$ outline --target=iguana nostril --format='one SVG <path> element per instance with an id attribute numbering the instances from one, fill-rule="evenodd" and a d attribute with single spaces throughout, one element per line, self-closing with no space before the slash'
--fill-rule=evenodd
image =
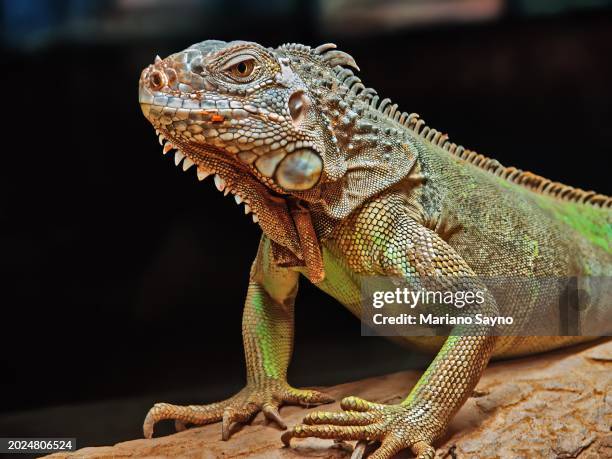
<path id="1" fill-rule="evenodd" d="M 158 70 L 153 70 L 149 76 L 149 86 L 154 90 L 160 90 L 166 85 L 167 81 L 167 77 L 165 73 Z"/>
<path id="2" fill-rule="evenodd" d="M 290 97 L 288 101 L 288 106 L 290 114 L 294 123 L 300 122 L 304 115 L 304 114 L 310 105 L 310 100 L 304 92 L 300 90 L 293 93 Z"/>

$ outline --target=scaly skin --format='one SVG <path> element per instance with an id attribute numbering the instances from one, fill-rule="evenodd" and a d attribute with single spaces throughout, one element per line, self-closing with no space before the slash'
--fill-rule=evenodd
<path id="1" fill-rule="evenodd" d="M 348 67 L 358 68 L 354 60 L 328 43 L 315 49 L 293 43 L 271 50 L 254 43 L 206 41 L 156 62 L 141 73 L 139 98 L 143 112 L 159 133 L 164 153 L 176 148 L 175 161 L 186 170 L 195 165 L 200 181 L 212 174 L 218 190 L 232 194 L 264 231 L 252 270 L 243 317 L 243 336 L 247 367 L 247 385 L 239 394 L 223 402 L 202 406 L 154 405 L 144 423 L 145 436 L 151 437 L 156 421 L 175 418 L 178 427 L 222 421 L 222 437 L 227 440 L 232 422 L 246 422 L 259 411 L 285 428 L 277 409 L 284 403 L 315 404 L 331 401 L 325 394 L 292 388 L 285 379 L 293 342 L 293 305 L 300 273 L 356 314 L 361 315 L 361 287 L 372 276 L 399 277 L 412 286 L 451 291 L 483 290 L 485 301 L 478 312 L 519 316 L 552 311 L 563 293 L 557 287 L 537 292 L 540 278 L 607 276 L 612 274 L 610 197 L 569 187 L 520 170 L 509 168 L 448 141 L 446 136 L 425 126 L 416 114 L 399 113 L 387 98 L 381 102 L 373 89 L 366 88 Z M 481 325 L 456 326 L 449 337 L 401 337 L 405 343 L 438 354 L 402 404 L 382 405 L 351 397 L 342 400 L 343 413 L 315 412 L 281 436 L 287 446 L 292 438 L 312 436 L 360 441 L 353 456 L 362 457 L 366 441 L 381 442 L 372 458 L 385 459 L 408 447 L 420 458 L 434 457 L 433 444 L 474 389 L 490 358 L 529 354 L 584 341 L 587 337 L 523 336 L 494 336 L 492 328 Z M 527 281 L 524 295 L 494 296 L 479 279 L 514 276 Z M 609 320 L 609 296 L 588 311 L 604 323 Z"/>

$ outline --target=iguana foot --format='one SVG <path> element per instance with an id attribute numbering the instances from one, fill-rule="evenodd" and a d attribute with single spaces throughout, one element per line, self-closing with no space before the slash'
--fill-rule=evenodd
<path id="1" fill-rule="evenodd" d="M 424 414 L 404 405 L 387 405 L 374 403 L 355 397 L 348 397 L 342 400 L 341 405 L 343 412 L 311 412 L 303 419 L 303 424 L 295 426 L 281 436 L 284 445 L 289 446 L 291 438 L 317 437 L 327 439 L 352 440 L 359 440 L 351 459 L 361 459 L 365 450 L 365 442 L 374 441 L 380 442 L 378 449 L 371 455 L 369 459 L 389 459 L 404 448 L 410 448 L 419 459 L 433 459 L 435 451 L 431 444 L 440 426 L 423 418 Z"/>
<path id="2" fill-rule="evenodd" d="M 207 405 L 196 405 L 182 406 L 165 403 L 157 403 L 149 411 L 142 426 L 145 438 L 152 438 L 155 424 L 160 420 L 173 419 L 178 432 L 185 429 L 189 425 L 202 425 L 222 421 L 222 440 L 229 440 L 231 424 L 235 422 L 247 422 L 261 410 L 268 420 L 276 422 L 283 429 L 287 428 L 279 413 L 278 408 L 284 404 L 294 404 L 306 406 L 323 404 L 333 402 L 333 398 L 319 391 L 293 388 L 286 383 L 282 383 L 275 380 L 269 380 L 264 383 L 252 386 L 248 385 L 236 395 L 224 401 Z"/>

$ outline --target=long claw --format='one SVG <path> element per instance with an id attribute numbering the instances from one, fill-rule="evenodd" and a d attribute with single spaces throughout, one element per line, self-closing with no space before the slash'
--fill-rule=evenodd
<path id="1" fill-rule="evenodd" d="M 223 442 L 228 440 L 230 435 L 230 431 L 229 431 L 232 421 L 231 414 L 230 410 L 226 410 L 223 414 L 222 425 L 222 438 Z"/>
<path id="2" fill-rule="evenodd" d="M 281 435 L 281 440 L 283 443 L 285 447 L 290 447 L 290 442 L 293 437 L 293 432 L 292 430 L 288 430 Z"/>
<path id="3" fill-rule="evenodd" d="M 369 442 L 362 440 L 358 441 L 354 448 L 352 453 L 350 459 L 362 459 L 365 453 L 366 448 L 368 443 Z"/>
<path id="4" fill-rule="evenodd" d="M 277 407 L 276 407 L 271 404 L 265 404 L 262 409 L 263 413 L 268 420 L 275 422 L 284 430 L 287 428 L 286 424 L 281 417 Z"/>
<path id="5" fill-rule="evenodd" d="M 157 422 L 161 420 L 172 418 L 172 414 L 175 410 L 177 408 L 173 405 L 165 403 L 157 403 L 150 409 L 145 418 L 143 425 L 143 433 L 145 438 L 152 438 L 154 431 L 154 427 Z"/>
<path id="6" fill-rule="evenodd" d="M 230 431 L 231 425 L 235 422 L 239 422 L 243 423 L 248 421 L 256 414 L 259 409 L 258 406 L 252 403 L 248 403 L 243 409 L 237 410 L 230 407 L 225 410 L 223 414 L 222 423 L 222 440 L 227 441 L 230 436 Z"/>
<path id="7" fill-rule="evenodd" d="M 152 415 L 151 411 L 148 412 L 146 416 L 143 425 L 143 431 L 144 437 L 148 439 L 152 438 L 154 430 L 154 426 L 156 422 L 153 415 Z"/>

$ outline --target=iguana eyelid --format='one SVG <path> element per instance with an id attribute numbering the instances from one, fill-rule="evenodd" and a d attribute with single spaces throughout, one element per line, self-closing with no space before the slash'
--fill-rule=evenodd
<path id="1" fill-rule="evenodd" d="M 253 56 L 249 54 L 240 54 L 242 55 L 235 56 L 231 58 L 224 63 L 222 67 L 222 70 L 227 70 L 233 66 L 242 62 L 253 61 L 257 62 L 256 58 Z"/>
<path id="2" fill-rule="evenodd" d="M 257 58 L 249 54 L 242 54 L 231 58 L 226 62 L 225 62 L 221 68 L 222 72 L 233 80 L 243 83 L 252 81 L 258 76 L 257 72 L 259 71 L 260 67 Z M 252 63 L 253 67 L 251 72 L 249 75 L 242 77 L 237 77 L 236 75 L 232 74 L 231 69 L 241 63 Z"/>

